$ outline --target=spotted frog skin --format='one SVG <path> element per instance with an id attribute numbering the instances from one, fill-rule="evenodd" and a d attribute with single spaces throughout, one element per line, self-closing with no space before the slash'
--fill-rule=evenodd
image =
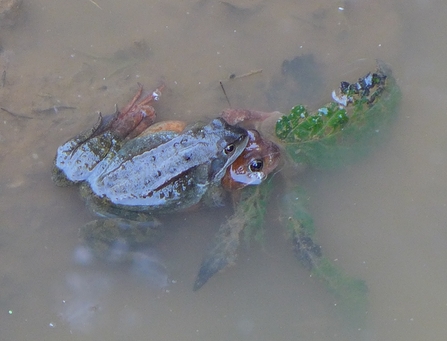
<path id="1" fill-rule="evenodd" d="M 101 203 L 105 207 L 109 205 L 122 209 L 141 212 L 166 213 L 183 210 L 199 203 L 211 186 L 219 185 L 228 166 L 243 152 L 248 140 L 248 135 L 244 129 L 228 125 L 223 119 L 217 118 L 206 124 L 198 123 L 186 129 L 180 134 L 173 132 L 160 132 L 134 138 L 123 145 L 111 160 L 100 163 L 86 180 L 86 184 L 91 189 L 92 203 Z"/>
<path id="2" fill-rule="evenodd" d="M 59 147 L 56 154 L 52 175 L 53 181 L 59 186 L 66 186 L 85 181 L 95 169 L 99 163 L 107 163 L 106 159 L 111 160 L 125 142 L 140 134 L 155 121 L 155 109 L 149 104 L 160 99 L 162 86 L 152 93 L 138 101 L 142 94 L 143 87 L 139 84 L 139 90 L 130 103 L 120 110 L 116 110 L 115 114 L 104 117 L 99 113 L 99 117 L 97 123 L 91 128 L 79 134 L 66 142 Z"/>
<path id="3" fill-rule="evenodd" d="M 248 138 L 248 142 L 244 150 L 227 168 L 224 176 L 221 181 L 222 189 L 229 191 L 239 190 L 248 185 L 258 185 L 267 178 L 267 176 L 275 170 L 280 162 L 280 148 L 273 142 L 265 138 L 256 129 L 247 129 Z M 182 132 L 187 124 L 182 121 L 172 121 L 166 121 L 158 122 L 146 129 L 140 137 L 144 135 L 162 132 L 167 135 L 170 132 Z M 222 117 L 231 125 L 235 118 L 229 119 L 228 115 L 235 115 L 239 121 L 250 120 L 256 121 L 256 117 L 253 119 L 253 111 L 233 109 L 227 109 Z M 269 113 L 263 113 L 262 114 L 269 115 Z"/>
<path id="4" fill-rule="evenodd" d="M 158 89 L 138 103 L 142 88 L 129 105 L 111 117 L 100 118 L 99 122 L 89 131 L 83 133 L 68 141 L 59 148 L 56 155 L 53 173 L 53 181 L 60 186 L 76 183 L 82 183 L 81 192 L 96 213 L 108 215 L 102 212 L 112 211 L 118 215 L 120 211 L 156 213 L 167 213 L 182 210 L 195 205 L 200 201 L 210 187 L 220 184 L 227 168 L 242 153 L 248 142 L 248 134 L 245 129 L 230 125 L 221 118 L 217 118 L 208 123 L 198 123 L 186 128 L 181 132 L 165 131 L 151 132 L 140 134 L 152 123 L 156 113 L 149 104 L 160 96 Z M 139 125 L 146 120 L 144 130 Z M 139 131 L 139 136 L 134 137 L 135 131 Z"/>

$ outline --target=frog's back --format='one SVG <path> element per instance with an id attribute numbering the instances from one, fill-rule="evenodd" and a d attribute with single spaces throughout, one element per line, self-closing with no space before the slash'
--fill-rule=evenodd
<path id="1" fill-rule="evenodd" d="M 102 169 L 98 169 L 97 173 L 88 179 L 93 195 L 110 200 L 112 204 L 120 206 L 129 206 L 129 209 L 151 211 L 172 206 L 173 210 L 194 205 L 206 191 L 209 184 L 221 179 L 227 166 L 242 152 L 247 142 L 247 134 L 244 129 L 228 125 L 220 119 L 216 119 L 207 125 L 197 124 L 184 132 L 152 148 L 145 148 L 140 146 L 147 145 L 146 141 L 137 139 L 126 145 L 121 149 L 116 157 Z M 233 143 L 236 149 L 230 153 L 225 153 L 225 147 Z"/>

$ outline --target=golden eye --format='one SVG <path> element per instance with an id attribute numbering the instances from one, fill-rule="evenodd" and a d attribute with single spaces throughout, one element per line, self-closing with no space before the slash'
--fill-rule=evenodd
<path id="1" fill-rule="evenodd" d="M 227 154 L 227 155 L 232 153 L 235 149 L 235 148 L 234 144 L 231 144 L 227 145 L 224 149 L 224 153 Z"/>
<path id="2" fill-rule="evenodd" d="M 254 160 L 250 163 L 249 167 L 250 171 L 255 172 L 260 172 L 262 170 L 263 166 L 263 161 L 261 160 Z"/>

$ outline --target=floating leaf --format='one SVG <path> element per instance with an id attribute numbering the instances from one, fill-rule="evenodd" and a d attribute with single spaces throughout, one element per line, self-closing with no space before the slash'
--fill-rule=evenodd
<path id="1" fill-rule="evenodd" d="M 361 78 L 355 83 L 341 82 L 340 95 L 333 94 L 334 101 L 312 113 L 308 113 L 305 107 L 300 105 L 293 107 L 290 114 L 282 117 L 277 122 L 275 130 L 276 135 L 283 143 L 287 153 L 294 162 L 311 166 L 320 169 L 328 169 L 338 167 L 352 163 L 364 156 L 376 145 L 384 139 L 396 114 L 401 95 L 400 90 L 390 72 L 383 64 L 379 64 L 376 72 Z"/>
<path id="2" fill-rule="evenodd" d="M 378 142 L 383 139 L 395 116 L 400 98 L 400 91 L 390 71 L 380 63 L 376 72 L 368 74 L 355 83 L 342 82 L 339 95 L 333 94 L 334 101 L 312 113 L 308 112 L 304 106 L 300 105 L 293 107 L 289 115 L 281 117 L 276 124 L 275 132 L 293 162 L 306 164 L 318 168 L 333 168 L 351 163 L 363 156 Z M 288 231 L 292 241 L 295 254 L 302 264 L 309 269 L 314 277 L 323 282 L 334 297 L 345 318 L 357 328 L 362 328 L 366 320 L 367 302 L 367 287 L 364 281 L 350 276 L 323 255 L 320 246 L 314 242 L 314 222 L 307 209 L 307 195 L 296 186 L 289 186 L 279 209 L 282 217 L 281 222 Z M 220 228 L 212 247 L 202 263 L 194 288 L 198 289 L 214 274 L 234 261 L 242 233 L 248 238 L 261 239 L 264 232 L 264 222 L 267 206 L 267 200 L 271 191 L 271 179 L 258 186 L 248 187 L 243 190 L 234 215 Z"/>

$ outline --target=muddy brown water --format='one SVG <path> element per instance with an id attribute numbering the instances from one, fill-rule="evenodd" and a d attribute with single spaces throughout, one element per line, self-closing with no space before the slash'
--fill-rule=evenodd
<path id="1" fill-rule="evenodd" d="M 25 119 L 0 111 L 0 339 L 5 340 L 118 340 L 125 339 L 176 340 L 436 340 L 445 339 L 447 311 L 446 265 L 447 255 L 447 186 L 446 167 L 447 125 L 445 24 L 446 8 L 442 0 L 344 1 L 193 1 L 57 1 L 23 1 L 22 20 L 14 28 L 0 30 L 0 72 L 7 71 L 0 92 L 0 105 Z M 220 223 L 231 214 L 231 209 L 198 212 L 166 220 L 172 226 L 166 238 L 146 255 L 146 261 L 132 267 L 112 266 L 88 260 L 78 245 L 78 228 L 91 218 L 75 188 L 59 189 L 50 182 L 50 168 L 57 146 L 96 121 L 95 111 L 113 112 L 115 103 L 122 107 L 141 83 L 149 90 L 164 81 L 168 88 L 157 108 L 160 119 L 180 118 L 192 121 L 216 116 L 227 105 L 218 81 L 262 68 L 262 73 L 224 83 L 233 106 L 272 111 L 282 105 L 268 100 L 269 85 L 280 73 L 283 60 L 313 53 L 321 73 L 325 102 L 340 80 L 353 81 L 364 73 L 361 60 L 381 58 L 391 65 L 403 93 L 401 110 L 389 141 L 365 160 L 341 171 L 304 173 L 301 180 L 310 197 L 318 238 L 325 254 L 351 275 L 364 279 L 368 285 L 370 302 L 366 329 L 359 331 L 348 328 L 333 307 L 333 297 L 295 260 L 284 231 L 277 227 L 273 208 L 264 247 L 253 244 L 240 250 L 237 264 L 218 275 L 196 293 L 191 288 L 202 257 Z M 273 195 L 280 200 L 280 190 Z"/>

